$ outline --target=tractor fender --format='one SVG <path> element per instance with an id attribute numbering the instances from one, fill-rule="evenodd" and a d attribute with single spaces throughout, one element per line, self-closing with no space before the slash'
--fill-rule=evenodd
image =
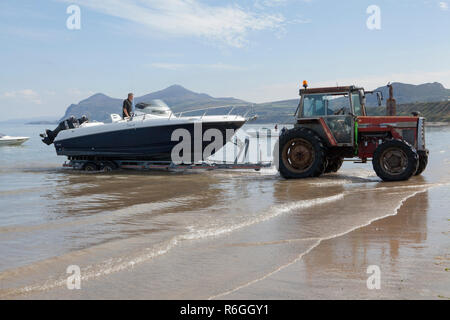
<path id="1" fill-rule="evenodd" d="M 323 118 L 321 116 L 320 118 L 316 118 L 300 119 L 297 122 L 298 126 L 304 127 L 309 129 L 316 133 L 323 141 L 327 147 L 332 147 L 337 146 L 337 143 L 330 129 Z"/>

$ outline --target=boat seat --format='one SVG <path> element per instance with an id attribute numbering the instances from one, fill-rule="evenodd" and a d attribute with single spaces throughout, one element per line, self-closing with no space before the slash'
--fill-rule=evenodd
<path id="1" fill-rule="evenodd" d="M 119 114 L 111 114 L 110 117 L 111 115 L 111 119 L 113 123 L 117 122 L 123 119 L 122 118 Z"/>

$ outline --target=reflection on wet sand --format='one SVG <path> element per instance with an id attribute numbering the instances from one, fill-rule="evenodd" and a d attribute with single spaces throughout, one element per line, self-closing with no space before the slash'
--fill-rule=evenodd
<path id="1" fill-rule="evenodd" d="M 376 231 L 378 235 L 375 239 L 372 233 L 365 232 L 361 232 L 356 241 L 351 240 L 335 242 L 331 241 L 329 245 L 323 247 L 323 253 L 320 257 L 315 256 L 322 263 L 329 265 L 333 265 L 337 268 L 347 269 L 359 266 L 362 268 L 369 265 L 371 261 L 383 261 L 387 259 L 394 265 L 399 256 L 400 247 L 406 244 L 409 245 L 413 244 L 419 245 L 425 241 L 427 236 L 428 191 L 423 191 L 418 197 L 411 197 L 397 214 L 387 219 L 383 219 L 376 221 L 371 224 L 370 229 Z M 319 261 L 309 258 L 305 260 L 305 265 L 308 273 L 314 273 Z M 373 250 L 376 247 L 382 250 Z M 346 255 L 341 255 L 345 251 Z"/>
<path id="2" fill-rule="evenodd" d="M 70 173 L 62 175 L 55 181 L 55 189 L 43 196 L 52 202 L 52 206 L 62 217 L 73 215 L 88 215 L 103 211 L 115 210 L 145 203 L 171 201 L 171 199 L 181 198 L 187 196 L 198 195 L 202 197 L 204 201 L 199 201 L 188 204 L 193 207 L 206 207 L 217 201 L 220 194 L 214 185 L 218 183 L 218 179 L 211 175 L 196 175 L 194 179 L 192 174 L 180 174 L 152 172 L 150 175 L 137 172 L 127 172 L 114 174 L 96 174 Z"/>

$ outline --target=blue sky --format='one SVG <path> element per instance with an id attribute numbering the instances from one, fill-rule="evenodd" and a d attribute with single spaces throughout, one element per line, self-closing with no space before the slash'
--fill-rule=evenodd
<path id="1" fill-rule="evenodd" d="M 2 0 L 0 4 L 0 96 L 1 120 L 26 117 L 43 116 L 60 117 L 69 104 L 76 103 L 94 93 L 101 92 L 114 97 L 125 98 L 127 92 L 132 91 L 138 96 L 161 89 L 173 84 L 180 84 L 194 91 L 207 93 L 218 97 L 231 96 L 255 102 L 262 102 L 296 98 L 300 81 L 307 78 L 312 86 L 355 84 L 371 89 L 395 81 L 417 84 L 438 81 L 450 88 L 450 1 L 398 0 L 249 0 L 233 1 L 211 0 L 142 0 L 18 1 Z M 81 30 L 69 30 L 66 25 L 68 6 L 77 4 L 81 11 Z M 370 15 L 366 11 L 370 5 L 378 5 L 381 15 L 381 30 L 370 30 L 365 23 Z"/>

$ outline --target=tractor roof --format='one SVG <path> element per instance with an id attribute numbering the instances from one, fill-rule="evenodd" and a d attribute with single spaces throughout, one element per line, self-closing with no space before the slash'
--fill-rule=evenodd
<path id="1" fill-rule="evenodd" d="M 349 92 L 352 90 L 358 89 L 354 86 L 340 86 L 336 87 L 330 87 L 314 88 L 300 89 L 300 94 L 311 94 L 328 93 L 332 93 Z"/>

